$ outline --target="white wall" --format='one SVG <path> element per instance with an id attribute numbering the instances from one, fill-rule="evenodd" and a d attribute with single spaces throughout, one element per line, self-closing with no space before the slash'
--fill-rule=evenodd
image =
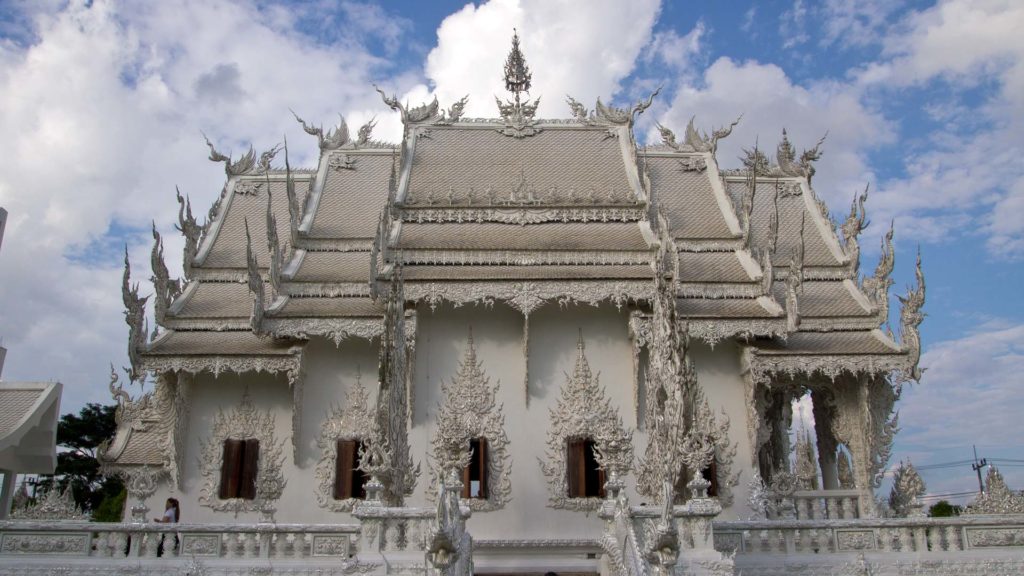
<path id="1" fill-rule="evenodd" d="M 453 377 L 465 351 L 468 332 L 471 326 L 478 357 L 492 384 L 499 383 L 498 402 L 502 403 L 511 456 L 512 501 L 501 511 L 475 513 L 469 524 L 475 538 L 593 538 L 601 526 L 596 516 L 547 508 L 547 485 L 538 460 L 545 457 L 549 416 L 575 363 L 577 338 L 582 329 L 588 361 L 628 428 L 636 430 L 632 350 L 627 328 L 628 312 L 607 304 L 600 307 L 548 304 L 531 314 L 529 332 L 529 406 L 524 388 L 523 315 L 498 302 L 492 307 L 443 305 L 432 311 L 425 305 L 418 310 L 418 329 L 414 371 L 415 401 L 410 438 L 411 451 L 422 472 L 408 505 L 425 506 L 430 482 L 428 459 L 442 382 Z M 314 473 L 320 454 L 315 442 L 331 404 L 341 404 L 359 369 L 372 406 L 376 400 L 378 341 L 351 339 L 336 347 L 334 343 L 316 338 L 305 349 L 303 414 L 296 465 L 292 449 L 292 394 L 285 376 L 223 374 L 216 378 L 205 373 L 196 378 L 190 394 L 192 402 L 184 462 L 184 481 L 177 495 L 162 489 L 150 500 L 151 516 L 158 514 L 167 495 L 181 498 L 183 519 L 189 522 L 236 521 L 233 514 L 215 512 L 197 504 L 202 483 L 197 460 L 201 441 L 209 435 L 218 408 L 229 410 L 239 402 L 246 385 L 256 406 L 273 411 L 279 438 L 285 440 L 284 474 L 288 481 L 275 515 L 280 522 L 354 522 L 349 514 L 329 512 L 317 506 L 314 491 Z M 699 379 L 718 418 L 723 407 L 731 420 L 730 437 L 739 445 L 733 467 L 744 467 L 739 486 L 734 488 L 735 504 L 722 518 L 745 517 L 746 484 L 750 476 L 750 457 L 738 347 L 726 341 L 713 348 L 694 342 L 692 351 Z M 634 431 L 635 455 L 642 456 L 647 437 L 641 431 Z M 627 480 L 631 502 L 644 502 L 636 494 L 632 475 Z M 256 521 L 256 513 L 239 514 L 238 522 Z"/>

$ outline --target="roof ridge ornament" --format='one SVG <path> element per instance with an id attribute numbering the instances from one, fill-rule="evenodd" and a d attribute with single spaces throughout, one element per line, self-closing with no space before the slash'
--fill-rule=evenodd
<path id="1" fill-rule="evenodd" d="M 743 113 L 730 124 L 721 128 L 713 130 L 710 136 L 706 133 L 700 131 L 695 128 L 695 116 L 691 116 L 686 128 L 683 143 L 678 143 L 674 132 L 660 123 L 656 124 L 664 144 L 677 151 L 684 152 L 710 152 L 713 156 L 717 151 L 718 141 L 729 136 L 734 128 L 743 118 Z"/>
<path id="2" fill-rule="evenodd" d="M 393 110 L 398 111 L 401 115 L 402 121 L 404 125 L 424 123 L 435 123 L 439 120 L 443 119 L 443 115 L 439 113 L 439 104 L 436 95 L 430 103 L 426 103 L 412 108 L 407 103 L 403 105 L 398 100 L 396 95 L 389 96 L 374 83 L 374 89 L 381 95 L 383 102 Z M 453 111 L 457 110 L 460 117 L 462 112 L 457 102 L 452 108 Z M 460 102 L 464 103 L 465 97 Z"/>
<path id="3" fill-rule="evenodd" d="M 236 161 L 233 161 L 230 155 L 225 155 L 218 151 L 205 133 L 201 132 L 210 151 L 209 160 L 216 162 L 225 162 L 225 172 L 228 177 L 239 176 L 249 174 L 261 174 L 270 170 L 270 163 L 280 148 L 277 144 L 261 154 L 258 161 L 254 149 L 251 144 L 249 150 Z"/>
<path id="4" fill-rule="evenodd" d="M 903 381 L 913 380 L 919 382 L 924 370 L 919 365 L 921 352 L 919 327 L 925 316 L 921 309 L 925 302 L 925 280 L 922 269 L 920 248 L 918 248 L 915 271 L 916 284 L 915 288 L 908 288 L 907 296 L 897 296 L 901 303 L 900 320 L 901 343 L 908 356 L 908 366 L 902 375 Z"/>
<path id="5" fill-rule="evenodd" d="M 332 150 L 337 149 L 345 145 L 350 143 L 350 138 L 347 124 L 343 116 L 339 113 L 339 124 L 325 133 L 322 126 L 313 126 L 309 124 L 297 115 L 293 110 L 289 109 L 307 134 L 317 137 L 319 147 L 321 151 Z M 360 130 L 360 137 L 362 137 L 362 127 Z"/>
<path id="6" fill-rule="evenodd" d="M 578 101 L 572 97 L 567 95 L 567 102 L 575 120 L 586 125 L 601 126 L 612 128 L 619 126 L 625 126 L 632 127 L 636 117 L 646 111 L 652 104 L 655 97 L 660 93 L 662 86 L 658 86 L 646 99 L 642 99 L 630 108 L 619 108 L 609 105 L 605 105 L 598 96 L 594 111 L 590 112 Z"/>
<path id="7" fill-rule="evenodd" d="M 176 187 L 176 197 L 179 204 L 178 223 L 175 227 L 185 239 L 183 253 L 183 273 L 186 280 L 191 279 L 194 260 L 197 254 L 201 235 L 205 226 L 199 225 L 192 212 L 190 198 L 181 196 L 179 187 Z"/>
<path id="8" fill-rule="evenodd" d="M 146 335 L 148 331 L 148 323 L 145 313 L 145 307 L 149 296 L 139 297 L 139 284 L 130 285 L 131 269 L 127 245 L 125 245 L 124 270 L 122 281 L 122 296 L 125 309 L 125 320 L 129 327 L 128 354 L 130 365 L 129 378 L 133 381 L 140 380 L 144 375 L 141 370 L 141 362 L 140 349 L 146 344 Z"/>
<path id="9" fill-rule="evenodd" d="M 521 50 L 517 31 L 514 27 L 511 49 L 507 57 L 504 67 L 504 81 L 506 89 L 514 94 L 514 100 L 504 102 L 495 95 L 495 100 L 502 118 L 506 126 L 497 132 L 518 139 L 535 135 L 543 130 L 536 127 L 537 122 L 535 115 L 541 99 L 522 101 L 521 96 L 522 91 L 528 94 L 532 84 L 532 75 Z"/>

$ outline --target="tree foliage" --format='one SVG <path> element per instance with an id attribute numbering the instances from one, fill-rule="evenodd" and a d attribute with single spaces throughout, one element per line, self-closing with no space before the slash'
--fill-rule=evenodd
<path id="1" fill-rule="evenodd" d="M 946 517 L 959 516 L 962 511 L 962 507 L 958 505 L 954 505 L 946 500 L 940 500 L 929 508 L 928 516 L 933 517 Z"/>
<path id="2" fill-rule="evenodd" d="M 99 520 L 98 516 L 101 507 L 105 509 L 104 517 L 111 516 L 113 520 L 120 520 L 120 509 L 115 513 L 108 510 L 116 501 L 102 506 L 107 500 L 115 500 L 124 489 L 123 482 L 117 476 L 107 476 L 102 473 L 96 455 L 99 445 L 113 436 L 116 429 L 115 414 L 116 406 L 89 403 L 76 414 L 70 413 L 62 415 L 57 428 L 57 446 L 61 449 L 57 456 L 57 465 L 54 475 L 41 477 L 40 485 L 47 490 L 55 486 L 61 491 L 70 484 L 76 504 L 83 509 L 94 512 L 94 519 Z M 120 503 L 123 507 L 123 496 Z"/>

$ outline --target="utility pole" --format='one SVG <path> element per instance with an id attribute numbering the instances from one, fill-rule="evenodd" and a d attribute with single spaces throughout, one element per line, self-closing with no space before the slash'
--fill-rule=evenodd
<path id="1" fill-rule="evenodd" d="M 976 445 L 974 445 L 974 461 L 972 464 L 972 469 L 977 472 L 979 487 L 979 494 L 984 494 L 984 487 L 981 470 L 988 465 L 987 459 L 983 458 L 979 460 L 977 454 Z"/>

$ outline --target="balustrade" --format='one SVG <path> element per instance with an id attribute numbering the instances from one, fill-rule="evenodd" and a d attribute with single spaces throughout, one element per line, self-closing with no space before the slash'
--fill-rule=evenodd
<path id="1" fill-rule="evenodd" d="M 339 557 L 347 560 L 356 550 L 360 525 L 274 524 L 161 524 L 6 521 L 0 523 L 0 556 L 59 555 L 64 558 L 99 558 L 115 562 L 119 560 L 135 562 L 140 558 L 150 562 L 166 561 L 183 557 L 203 559 L 304 559 L 316 557 Z"/>
<path id="2" fill-rule="evenodd" d="M 1024 549 L 1024 516 L 1017 515 L 1002 516 L 966 516 L 946 518 L 853 519 L 849 520 L 723 521 L 713 523 L 715 546 L 721 552 L 745 555 L 770 554 L 811 554 L 860 552 L 869 551 L 912 553 L 962 552 L 980 549 Z"/>
<path id="3" fill-rule="evenodd" d="M 856 490 L 806 490 L 794 492 L 791 498 L 797 520 L 853 519 L 858 517 L 860 492 Z"/>

